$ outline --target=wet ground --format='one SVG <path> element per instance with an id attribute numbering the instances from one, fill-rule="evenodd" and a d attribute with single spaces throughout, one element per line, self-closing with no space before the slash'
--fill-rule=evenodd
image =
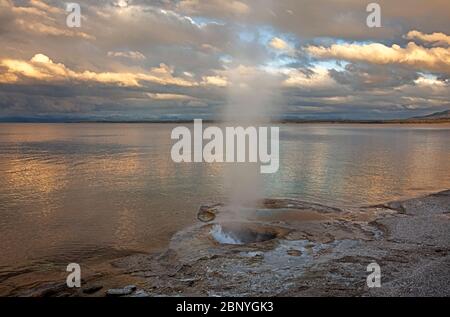
<path id="1" fill-rule="evenodd" d="M 290 199 L 266 199 L 255 208 L 233 208 L 217 204 L 206 205 L 199 208 L 198 223 L 175 234 L 167 250 L 154 254 L 137 254 L 124 257 L 93 268 L 85 278 L 82 289 L 74 291 L 68 290 L 60 283 L 47 285 L 19 294 L 33 296 L 104 296 L 109 288 L 118 287 L 134 284 L 137 288 L 123 289 L 128 296 L 372 296 L 450 296 L 450 190 L 435 194 L 404 201 L 344 210 Z M 375 262 L 381 267 L 381 288 L 368 288 L 366 280 L 368 275 L 367 266 Z"/>

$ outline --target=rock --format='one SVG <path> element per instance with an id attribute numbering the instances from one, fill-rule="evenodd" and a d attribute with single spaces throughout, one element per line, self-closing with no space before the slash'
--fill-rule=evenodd
<path id="1" fill-rule="evenodd" d="M 260 251 L 251 251 L 253 252 L 249 252 L 246 254 L 250 257 L 263 257 L 264 255 L 264 253 Z"/>
<path id="2" fill-rule="evenodd" d="M 405 214 L 406 212 L 405 208 L 402 203 L 403 202 L 398 201 L 395 201 L 391 202 L 373 205 L 371 206 L 367 206 L 370 208 L 378 208 L 389 209 L 395 211 L 396 211 L 401 214 Z"/>
<path id="3" fill-rule="evenodd" d="M 291 256 L 300 256 L 302 255 L 301 251 L 295 249 L 291 249 L 287 251 L 287 254 Z"/>
<path id="4" fill-rule="evenodd" d="M 386 206 L 390 209 L 397 211 L 402 214 L 405 214 L 406 212 L 405 208 L 402 204 L 402 202 L 395 201 L 393 202 L 387 203 Z"/>
<path id="5" fill-rule="evenodd" d="M 187 286 L 191 287 L 196 283 L 194 282 L 201 280 L 198 278 L 183 278 L 185 279 L 180 279 L 180 282 L 187 284 Z"/>
<path id="6" fill-rule="evenodd" d="M 137 290 L 134 294 L 127 296 L 130 297 L 150 297 L 150 295 L 146 292 L 143 290 Z"/>
<path id="7" fill-rule="evenodd" d="M 81 291 L 86 294 L 91 294 L 95 293 L 103 288 L 103 286 L 101 285 L 93 285 L 85 288 Z"/>
<path id="8" fill-rule="evenodd" d="M 200 206 L 199 211 L 197 215 L 197 217 L 200 221 L 205 222 L 209 222 L 215 219 L 218 212 L 217 207 L 221 205 L 219 204 L 215 204 L 217 205 L 208 206 L 204 205 Z"/>
<path id="9" fill-rule="evenodd" d="M 31 297 L 46 297 L 59 296 L 57 295 L 61 293 L 65 293 L 68 291 L 67 286 L 65 283 L 45 283 L 34 289 L 30 290 L 30 292 L 24 293 L 23 297 L 24 296 Z"/>
<path id="10" fill-rule="evenodd" d="M 286 208 L 290 209 L 307 210 L 314 210 L 321 213 L 339 213 L 343 211 L 340 208 L 323 205 L 315 203 L 311 203 L 295 199 L 279 199 L 267 198 L 262 200 L 262 207 L 270 209 L 281 209 Z"/>
<path id="11" fill-rule="evenodd" d="M 136 289 L 136 286 L 134 285 L 128 285 L 123 288 L 109 289 L 106 293 L 107 296 L 124 296 L 132 294 Z"/>

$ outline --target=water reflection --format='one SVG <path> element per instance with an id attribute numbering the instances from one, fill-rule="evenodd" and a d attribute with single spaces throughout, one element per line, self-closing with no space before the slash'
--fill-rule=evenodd
<path id="1" fill-rule="evenodd" d="M 26 267 L 43 260 L 77 261 L 113 249 L 148 250 L 164 246 L 172 234 L 195 221 L 196 210 L 200 204 L 213 201 L 224 201 L 234 185 L 225 183 L 226 164 L 174 164 L 170 158 L 171 139 L 170 133 L 174 125 L 159 124 L 1 124 L 0 129 L 0 231 L 1 248 L 0 257 L 0 274 L 19 266 Z M 280 168 L 277 174 L 263 176 L 265 195 L 291 197 L 334 205 L 363 205 L 426 193 L 450 188 L 450 125 L 390 126 L 344 125 L 281 125 Z"/>

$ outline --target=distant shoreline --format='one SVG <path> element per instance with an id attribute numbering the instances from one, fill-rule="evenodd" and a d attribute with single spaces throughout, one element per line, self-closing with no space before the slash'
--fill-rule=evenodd
<path id="1" fill-rule="evenodd" d="M 411 117 L 404 119 L 341 119 L 337 118 L 321 119 L 283 118 L 268 120 L 272 124 L 288 124 L 292 123 L 299 124 L 419 124 L 424 123 L 428 124 L 441 123 L 450 123 L 450 110 L 440 111 L 425 116 Z M 174 124 L 187 123 L 192 123 L 196 118 L 169 118 L 134 120 L 111 120 L 78 118 L 68 118 L 53 116 L 47 117 L 40 115 L 34 116 L 9 116 L 0 117 L 0 123 L 122 123 L 135 123 L 139 124 L 148 123 L 170 123 Z M 214 119 L 197 118 L 202 119 L 205 124 L 216 123 L 221 124 L 224 120 Z M 262 118 L 255 117 L 253 121 L 257 121 Z M 260 122 L 266 122 L 264 119 Z"/>
<path id="2" fill-rule="evenodd" d="M 395 119 L 397 120 L 300 120 L 294 119 L 296 120 L 285 120 L 271 121 L 270 124 L 345 124 L 435 124 L 450 123 L 450 119 L 438 119 L 426 120 L 420 119 L 416 120 L 412 119 L 401 120 Z M 31 120 L 21 120 L 2 121 L 0 118 L 0 124 L 10 124 L 14 123 L 29 124 L 82 124 L 89 123 L 122 124 L 174 124 L 193 123 L 193 120 L 144 120 L 140 121 L 104 120 L 92 121 L 88 120 L 60 121 L 51 121 L 39 120 L 35 121 Z M 216 120 L 209 120 L 207 119 L 202 122 L 206 124 L 217 123 L 224 123 L 224 121 Z"/>

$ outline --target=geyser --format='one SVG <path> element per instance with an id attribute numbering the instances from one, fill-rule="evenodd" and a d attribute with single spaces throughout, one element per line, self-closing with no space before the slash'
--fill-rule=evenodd
<path id="1" fill-rule="evenodd" d="M 222 223 L 220 224 L 215 224 L 211 227 L 210 234 L 219 244 L 233 244 L 238 245 L 263 242 L 275 239 L 283 236 L 287 234 L 289 230 L 280 227 L 276 227 L 251 223 Z"/>
<path id="2" fill-rule="evenodd" d="M 273 114 L 273 106 L 277 90 L 276 81 L 273 75 L 262 70 L 256 65 L 249 65 L 243 66 L 236 61 L 238 65 L 229 70 L 229 74 L 230 82 L 228 86 L 228 102 L 223 115 L 224 121 L 224 125 L 238 127 L 255 127 L 256 129 L 267 126 L 271 126 L 271 130 L 279 131 L 279 127 L 273 127 L 271 123 L 271 117 Z M 257 165 L 249 163 L 235 164 L 226 166 L 225 177 L 226 186 L 230 189 L 228 205 L 235 209 L 239 209 L 242 206 L 256 206 L 257 201 L 264 197 L 263 186 L 263 180 Z M 271 134 L 271 138 L 275 137 L 276 139 L 261 145 L 270 145 L 270 152 L 278 155 L 278 135 Z M 278 171 L 278 162 L 273 166 L 274 168 L 268 172 L 274 172 Z M 235 152 L 237 153 L 238 149 L 236 145 Z M 275 157 L 273 162 L 277 161 Z"/>
<path id="3" fill-rule="evenodd" d="M 235 127 L 253 127 L 270 126 L 275 115 L 275 109 L 274 105 L 279 98 L 278 96 L 281 76 L 274 72 L 267 71 L 266 65 L 269 61 L 266 56 L 257 56 L 253 50 L 242 50 L 241 40 L 236 39 L 234 49 L 230 54 L 232 58 L 226 69 L 227 75 L 227 102 L 222 115 L 224 125 Z M 238 211 L 244 206 L 256 207 L 258 201 L 264 197 L 264 180 L 257 165 L 250 163 L 242 163 L 240 164 L 230 164 L 225 167 L 225 186 L 228 190 L 228 204 L 231 209 Z M 255 28 L 253 40 L 258 45 L 261 34 Z M 265 8 L 272 7 L 272 0 L 264 1 Z M 278 171 L 278 164 L 274 167 L 273 171 Z M 270 149 L 275 151 L 279 149 Z"/>

